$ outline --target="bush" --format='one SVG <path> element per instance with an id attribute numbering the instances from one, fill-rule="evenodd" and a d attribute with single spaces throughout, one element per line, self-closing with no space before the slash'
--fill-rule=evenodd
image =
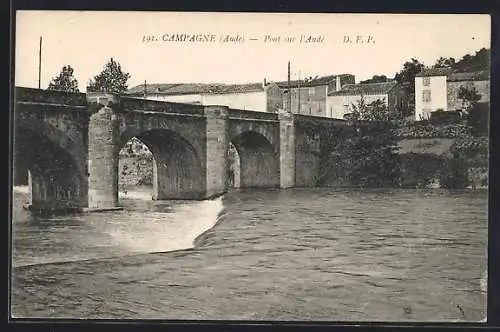
<path id="1" fill-rule="evenodd" d="M 443 125 L 439 125 L 433 124 L 428 119 L 423 121 L 413 122 L 406 122 L 396 129 L 396 134 L 400 139 L 409 138 L 457 138 L 466 136 L 470 136 L 471 128 L 465 124 L 459 123 L 455 123 Z"/>
<path id="2" fill-rule="evenodd" d="M 473 135 L 478 136 L 488 135 L 489 129 L 489 123 L 490 105 L 487 103 L 478 103 L 470 110 L 466 117 L 467 126 L 471 127 Z"/>
<path id="3" fill-rule="evenodd" d="M 489 141 L 488 137 L 483 136 L 479 137 L 473 136 L 467 135 L 469 136 L 463 136 L 456 139 L 450 148 L 450 151 L 454 154 L 458 154 L 462 155 L 467 158 L 474 158 L 480 155 L 486 162 L 489 152 Z"/>
<path id="4" fill-rule="evenodd" d="M 450 124 L 457 123 L 461 118 L 460 112 L 456 111 L 445 111 L 441 109 L 436 111 L 432 112 L 429 120 L 430 123 L 436 125 L 445 125 Z"/>
<path id="5" fill-rule="evenodd" d="M 446 162 L 444 157 L 432 154 L 407 153 L 400 156 L 402 160 L 401 169 L 401 187 L 406 188 L 426 188 L 441 177 L 443 166 Z"/>
<path id="6" fill-rule="evenodd" d="M 337 131 L 330 132 L 324 153 L 328 156 L 323 165 L 319 183 L 332 182 L 332 177 L 336 177 L 335 182 L 357 187 L 393 187 L 399 185 L 400 157 L 398 153 L 398 141 L 394 133 L 397 124 L 393 120 L 392 113 L 383 102 L 376 102 L 366 105 L 362 99 L 357 105 L 353 105 L 353 110 L 346 128 L 341 136 Z"/>
<path id="7" fill-rule="evenodd" d="M 447 179 L 447 187 L 452 188 L 461 187 L 471 185 L 474 187 L 477 185 L 486 186 L 488 179 L 489 144 L 488 137 L 468 136 L 457 138 L 450 148 L 453 157 L 448 166 L 449 172 L 455 176 L 455 179 Z"/>
<path id="8" fill-rule="evenodd" d="M 461 189 L 465 188 L 470 184 L 468 170 L 467 160 L 461 155 L 457 153 L 454 153 L 452 158 L 447 159 L 443 166 L 439 180 L 440 180 L 441 188 L 452 189 Z"/>

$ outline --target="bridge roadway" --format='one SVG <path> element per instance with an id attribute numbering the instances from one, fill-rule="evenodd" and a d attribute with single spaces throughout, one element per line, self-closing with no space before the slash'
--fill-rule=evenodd
<path id="1" fill-rule="evenodd" d="M 228 142 L 234 143 L 240 158 L 240 187 L 285 188 L 317 185 L 320 170 L 322 135 L 327 131 L 340 130 L 345 121 L 333 119 L 284 113 L 278 114 L 240 110 L 217 105 L 207 106 L 164 102 L 125 97 L 107 93 L 71 93 L 16 87 L 14 114 L 14 185 L 29 182 L 32 195 L 31 207 L 35 210 L 102 209 L 118 207 L 118 152 L 130 138 L 136 137 L 146 144 L 153 154 L 153 199 L 206 199 L 226 192 Z"/>

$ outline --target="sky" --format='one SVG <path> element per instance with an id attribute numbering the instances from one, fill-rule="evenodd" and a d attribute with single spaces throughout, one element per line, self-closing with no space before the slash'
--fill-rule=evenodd
<path id="1" fill-rule="evenodd" d="M 466 54 L 472 54 L 483 47 L 490 47 L 490 15 L 462 14 L 303 14 L 277 13 L 113 12 L 85 11 L 17 11 L 16 18 L 15 60 L 15 86 L 38 87 L 39 38 L 43 38 L 41 60 L 41 88 L 47 88 L 52 78 L 58 75 L 64 65 L 72 66 L 81 91 L 84 92 L 89 81 L 102 70 L 111 57 L 120 63 L 123 70 L 130 73 L 128 87 L 146 83 L 180 83 L 203 82 L 240 83 L 286 80 L 288 60 L 291 64 L 292 79 L 347 73 L 355 75 L 356 82 L 383 74 L 391 77 L 402 68 L 404 62 L 414 57 L 430 66 L 441 56 L 459 59 Z M 174 34 L 202 35 L 209 41 L 168 41 Z M 238 38 L 236 42 L 223 42 L 226 35 Z M 315 37 L 317 42 L 302 43 L 310 36 Z M 144 42 L 145 36 L 153 36 L 154 41 Z"/>

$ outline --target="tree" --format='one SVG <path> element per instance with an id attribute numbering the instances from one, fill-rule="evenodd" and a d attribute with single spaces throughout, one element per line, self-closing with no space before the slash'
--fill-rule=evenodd
<path id="1" fill-rule="evenodd" d="M 65 65 L 58 76 L 52 79 L 47 89 L 50 90 L 56 90 L 70 92 L 79 92 L 78 81 L 74 78 L 73 74 L 74 72 L 73 68 L 69 65 Z"/>
<path id="2" fill-rule="evenodd" d="M 458 98 L 462 100 L 462 104 L 465 112 L 465 119 L 467 124 L 471 129 L 472 135 L 487 135 L 488 131 L 489 104 L 485 103 L 480 104 L 479 101 L 481 98 L 481 96 L 474 87 L 469 88 L 461 86 L 458 92 Z"/>
<path id="3" fill-rule="evenodd" d="M 481 96 L 477 91 L 475 87 L 467 88 L 469 87 L 460 86 L 458 93 L 458 98 L 462 100 L 462 106 L 463 106 L 466 113 L 469 113 L 471 109 L 475 108 L 478 102 L 481 98 Z"/>
<path id="4" fill-rule="evenodd" d="M 389 81 L 386 75 L 375 75 L 370 79 L 368 79 L 360 82 L 361 84 L 374 83 L 381 83 Z"/>
<path id="5" fill-rule="evenodd" d="M 412 58 L 411 60 L 404 63 L 403 68 L 400 72 L 396 73 L 395 78 L 396 81 L 404 86 L 408 91 L 408 93 L 414 93 L 414 84 L 415 76 L 422 71 L 425 67 L 425 65 L 415 58 Z"/>
<path id="6" fill-rule="evenodd" d="M 367 104 L 366 104 L 363 95 L 357 104 L 352 104 L 353 113 L 352 111 L 351 121 L 360 122 L 364 121 L 368 121 L 374 123 L 387 123 L 396 118 L 396 113 L 393 109 L 388 108 L 384 100 L 379 99 Z"/>
<path id="7" fill-rule="evenodd" d="M 398 153 L 398 138 L 396 134 L 397 121 L 392 120 L 392 111 L 381 100 L 366 104 L 363 98 L 354 107 L 344 133 L 339 140 L 338 133 L 334 133 L 329 138 L 333 144 L 328 144 L 331 150 L 327 151 L 328 159 L 324 177 L 325 178 L 334 174 L 344 182 L 352 186 L 365 187 L 393 187 L 399 185 L 401 159 Z M 324 179 L 320 181 L 329 181 Z"/>
<path id="8" fill-rule="evenodd" d="M 451 57 L 449 58 L 440 57 L 436 62 L 436 63 L 434 66 L 434 68 L 453 68 L 455 64 L 455 59 Z"/>
<path id="9" fill-rule="evenodd" d="M 130 77 L 129 73 L 122 71 L 121 65 L 112 58 L 105 66 L 102 72 L 96 76 L 89 83 L 87 87 L 87 92 L 99 92 L 122 93 L 128 89 L 127 81 Z"/>

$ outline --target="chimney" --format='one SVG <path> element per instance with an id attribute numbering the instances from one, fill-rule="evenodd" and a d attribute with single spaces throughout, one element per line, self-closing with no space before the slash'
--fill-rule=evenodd
<path id="1" fill-rule="evenodd" d="M 341 89 L 341 81 L 340 76 L 336 76 L 336 91 L 340 91 Z"/>

